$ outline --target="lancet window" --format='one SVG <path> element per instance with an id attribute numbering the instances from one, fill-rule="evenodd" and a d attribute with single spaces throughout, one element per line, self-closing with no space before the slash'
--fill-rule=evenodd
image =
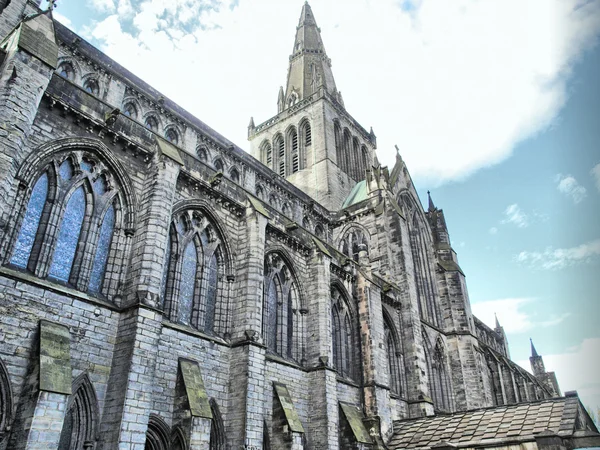
<path id="1" fill-rule="evenodd" d="M 428 225 L 412 201 L 405 195 L 403 201 L 407 212 L 409 229 L 410 240 L 414 269 L 414 277 L 416 286 L 419 310 L 422 319 L 438 327 L 441 325 L 441 320 L 439 306 L 437 303 L 438 298 L 433 266 L 430 257 L 430 252 L 433 244 L 429 232 Z"/>
<path id="2" fill-rule="evenodd" d="M 298 134 L 295 128 L 296 127 L 292 127 L 289 132 L 288 137 L 290 143 L 289 147 L 291 150 L 290 158 L 291 160 L 291 173 L 299 172 L 300 168 L 300 164 L 299 145 Z"/>
<path id="3" fill-rule="evenodd" d="M 162 294 L 165 310 L 170 320 L 202 330 L 208 333 L 222 334 L 227 331 L 227 309 L 228 293 L 226 283 L 223 282 L 226 260 L 224 244 L 221 236 L 213 221 L 204 211 L 194 209 L 180 212 L 174 216 L 168 241 L 168 250 L 164 267 Z"/>
<path id="4" fill-rule="evenodd" d="M 358 262 L 359 258 L 359 253 L 363 248 L 368 252 L 369 250 L 368 241 L 363 231 L 357 228 L 352 228 L 346 232 L 344 236 L 340 242 L 339 249 L 344 255 L 350 258 L 356 262 Z"/>
<path id="5" fill-rule="evenodd" d="M 169 450 L 170 446 L 170 431 L 168 426 L 164 420 L 155 414 L 150 414 L 146 435 L 145 450 Z"/>
<path id="6" fill-rule="evenodd" d="M 109 296 L 119 282 L 121 274 L 114 269 L 116 260 L 122 261 L 124 255 L 117 255 L 116 248 L 124 245 L 123 218 L 123 205 L 120 188 L 111 173 L 99 160 L 83 151 L 55 154 L 38 175 L 26 200 L 27 190 L 19 201 L 27 201 L 26 206 L 20 210 L 17 220 L 21 225 L 14 239 L 8 263 L 17 268 L 29 271 L 40 277 L 63 283 L 95 295 Z"/>
<path id="7" fill-rule="evenodd" d="M 209 446 L 209 450 L 226 450 L 226 445 L 225 430 L 222 417 L 218 406 L 215 399 L 211 398 L 209 402 L 212 414 L 211 428 L 210 435 Z"/>
<path id="8" fill-rule="evenodd" d="M 346 297 L 338 287 L 333 287 L 331 291 L 332 338 L 333 354 L 333 363 L 340 376 L 355 380 L 357 380 L 359 375 L 358 366 L 358 350 L 359 342 L 357 336 L 357 329 L 355 325 L 357 318 Z"/>
<path id="9" fill-rule="evenodd" d="M 388 363 L 389 381 L 389 385 L 392 393 L 401 396 L 405 395 L 406 383 L 406 376 L 403 358 L 401 337 L 398 332 L 391 317 L 384 310 L 384 341 Z"/>
<path id="10" fill-rule="evenodd" d="M 270 252 L 265 259 L 265 276 L 263 296 L 263 339 L 269 352 L 295 361 L 303 364 L 304 321 L 305 311 L 301 309 L 298 286 L 290 265 L 279 252 Z"/>
<path id="11" fill-rule="evenodd" d="M 425 347 L 425 353 L 427 365 L 429 381 L 429 390 L 434 403 L 434 407 L 439 411 L 448 412 L 452 412 L 452 403 L 451 384 L 448 372 L 446 357 L 442 342 L 438 341 L 434 349 L 431 349 L 427 344 Z"/>
<path id="12" fill-rule="evenodd" d="M 83 374 L 74 381 L 73 386 L 73 393 L 69 399 L 58 446 L 58 450 L 85 450 L 93 448 L 97 437 L 98 405 L 96 395 L 93 387 L 87 375 Z"/>

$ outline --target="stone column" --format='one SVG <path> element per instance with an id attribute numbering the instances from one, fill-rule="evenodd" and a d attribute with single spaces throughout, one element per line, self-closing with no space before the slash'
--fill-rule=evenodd
<path id="1" fill-rule="evenodd" d="M 130 308 L 123 312 L 120 319 L 101 429 L 101 439 L 98 450 L 107 450 L 123 446 L 131 450 L 143 450 L 145 445 L 147 425 L 152 405 L 152 395 L 157 354 L 156 349 L 162 326 L 162 312 L 157 309 L 159 299 L 173 199 L 180 166 L 174 159 L 158 155 L 153 174 L 148 179 L 140 200 L 138 223 L 143 224 L 136 232 L 132 252 L 131 267 L 123 303 Z"/>
<path id="2" fill-rule="evenodd" d="M 330 274 L 331 256 L 324 252 L 316 249 L 313 254 L 309 265 L 311 283 L 306 286 L 306 294 L 308 311 L 307 322 L 307 366 L 310 370 L 308 376 L 312 394 L 309 398 L 309 420 L 306 426 L 308 434 L 311 438 L 313 448 L 338 449 L 338 422 L 337 373 L 332 369 L 333 361 L 332 334 L 330 289 Z"/>
<path id="3" fill-rule="evenodd" d="M 14 182 L 17 171 L 27 155 L 27 143 L 42 96 L 48 85 L 57 63 L 58 47 L 55 41 L 53 22 L 44 14 L 26 22 L 22 22 L 9 38 L 4 47 L 6 54 L 0 70 L 0 110 L 3 114 L 3 120 L 0 124 L 0 242 L 2 242 L 15 197 L 17 186 Z M 13 1 L 2 14 L 9 14 L 14 8 L 24 8 Z M 37 41 L 36 49 L 31 48 L 32 39 Z"/>
<path id="4" fill-rule="evenodd" d="M 265 349 L 262 343 L 262 300 L 264 277 L 264 258 L 265 236 L 268 219 L 265 211 L 250 204 L 246 210 L 246 222 L 245 237 L 239 253 L 243 266 L 238 266 L 239 279 L 238 279 L 237 294 L 232 297 L 233 320 L 230 377 L 230 412 L 227 433 L 231 438 L 232 448 L 243 449 L 245 445 L 251 448 L 262 448 L 265 401 L 264 391 Z"/>
<path id="5" fill-rule="evenodd" d="M 385 350 L 383 316 L 381 301 L 381 292 L 378 286 L 374 285 L 370 279 L 371 273 L 369 259 L 365 248 L 361 248 L 359 254 L 359 261 L 360 267 L 357 273 L 357 289 L 360 329 L 360 339 L 362 348 L 365 409 L 365 423 L 368 427 L 371 436 L 375 436 L 377 441 L 374 448 L 383 448 L 382 437 L 391 434 L 393 425 L 389 397 L 389 390 L 383 387 L 388 386 L 387 357 Z"/>

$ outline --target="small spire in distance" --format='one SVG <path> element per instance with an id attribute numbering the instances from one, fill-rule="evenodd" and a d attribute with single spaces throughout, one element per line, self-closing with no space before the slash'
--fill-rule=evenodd
<path id="1" fill-rule="evenodd" d="M 436 208 L 432 200 L 430 191 L 429 190 L 427 191 L 428 197 L 428 207 L 429 211 L 434 211 Z M 497 322 L 497 317 L 496 320 Z"/>
<path id="2" fill-rule="evenodd" d="M 255 128 L 255 125 L 253 117 L 251 115 L 250 121 L 248 127 L 248 128 L 253 129 Z"/>
<path id="3" fill-rule="evenodd" d="M 500 329 L 501 327 L 496 313 L 494 313 L 495 317 L 495 325 L 496 329 Z"/>
<path id="4" fill-rule="evenodd" d="M 537 357 L 539 356 L 534 346 L 532 339 L 530 337 L 531 349 L 531 353 L 532 357 Z"/>

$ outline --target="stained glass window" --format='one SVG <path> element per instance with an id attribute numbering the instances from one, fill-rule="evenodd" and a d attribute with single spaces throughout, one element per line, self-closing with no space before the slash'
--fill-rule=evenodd
<path id="1" fill-rule="evenodd" d="M 96 194 L 101 195 L 105 193 L 107 189 L 106 181 L 105 180 L 103 176 L 99 176 L 94 182 L 93 184 L 93 188 L 96 193 Z"/>
<path id="2" fill-rule="evenodd" d="M 205 331 L 214 331 L 215 311 L 217 299 L 218 266 L 218 262 L 216 254 L 213 254 L 208 264 L 207 271 L 207 280 L 206 301 L 205 322 L 204 327 Z"/>
<path id="3" fill-rule="evenodd" d="M 100 231 L 99 238 L 90 279 L 89 291 L 93 293 L 98 293 L 100 291 L 107 265 L 109 250 L 114 228 L 115 216 L 115 211 L 114 206 L 111 205 L 105 214 Z"/>
<path id="4" fill-rule="evenodd" d="M 59 173 L 60 177 L 64 180 L 69 180 L 72 178 L 73 174 L 73 168 L 71 162 L 67 159 L 60 165 L 59 169 Z"/>
<path id="5" fill-rule="evenodd" d="M 267 348 L 272 352 L 276 352 L 277 320 L 277 315 L 278 291 L 275 279 L 270 283 L 267 293 L 266 304 L 266 322 L 265 326 L 266 330 L 266 336 L 265 334 Z"/>
<path id="6" fill-rule="evenodd" d="M 197 268 L 198 263 L 197 258 L 197 248 L 193 240 L 187 244 L 184 252 L 181 275 L 179 303 L 178 318 L 179 322 L 186 324 L 189 324 L 191 315 L 195 291 Z"/>
<path id="7" fill-rule="evenodd" d="M 68 281 L 73 263 L 81 229 L 85 213 L 86 203 L 85 194 L 83 187 L 79 187 L 71 196 L 67 204 L 62 221 L 59 227 L 59 232 L 49 273 L 49 276 L 62 281 Z"/>
<path id="8" fill-rule="evenodd" d="M 16 266 L 25 268 L 27 264 L 34 243 L 35 237 L 40 221 L 42 213 L 46 200 L 48 192 L 48 176 L 45 172 L 38 180 L 35 185 L 28 203 L 26 211 L 10 262 Z"/>
<path id="9" fill-rule="evenodd" d="M 93 172 L 94 168 L 95 165 L 93 161 L 87 159 L 83 159 L 80 165 L 81 169 L 84 171 L 91 172 L 89 173 Z"/>

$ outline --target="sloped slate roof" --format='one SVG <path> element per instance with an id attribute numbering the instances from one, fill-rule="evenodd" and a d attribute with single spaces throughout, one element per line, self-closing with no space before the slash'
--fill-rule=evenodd
<path id="1" fill-rule="evenodd" d="M 489 408 L 443 415 L 394 422 L 394 435 L 389 444 L 390 449 L 428 448 L 441 442 L 446 442 L 462 447 L 487 444 L 492 445 L 510 441 L 534 441 L 534 435 L 545 430 L 550 430 L 562 437 L 570 436 L 575 432 L 579 410 L 579 399 L 575 396 L 506 406 Z"/>

